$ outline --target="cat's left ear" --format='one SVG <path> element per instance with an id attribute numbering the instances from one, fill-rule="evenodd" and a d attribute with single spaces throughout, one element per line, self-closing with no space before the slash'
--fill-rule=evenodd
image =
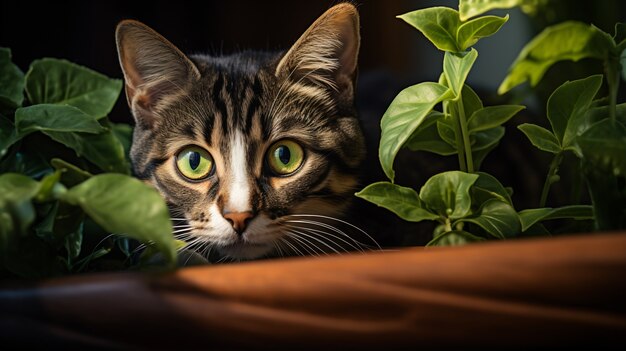
<path id="1" fill-rule="evenodd" d="M 331 89 L 341 100 L 352 102 L 354 95 L 354 87 L 356 80 L 358 51 L 360 46 L 359 17 L 356 7 L 349 3 L 342 3 L 332 7 L 316 20 L 281 59 L 276 69 L 276 76 L 293 81 L 312 84 Z"/>

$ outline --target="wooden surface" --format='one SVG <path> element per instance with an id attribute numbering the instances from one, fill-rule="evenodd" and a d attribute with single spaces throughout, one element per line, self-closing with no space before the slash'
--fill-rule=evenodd
<path id="1" fill-rule="evenodd" d="M 596 348 L 623 345 L 626 339 L 626 232 L 541 239 L 513 240 L 472 245 L 458 248 L 413 248 L 392 252 L 256 262 L 182 269 L 172 273 L 155 275 L 133 273 L 80 276 L 0 288 L 0 345 L 41 346 L 47 347 L 72 346 L 108 349 L 343 349 L 503 349 L 541 347 L 587 346 Z"/>

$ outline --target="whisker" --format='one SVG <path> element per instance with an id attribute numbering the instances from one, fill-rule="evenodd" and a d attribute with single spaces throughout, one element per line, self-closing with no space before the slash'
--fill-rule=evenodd
<path id="1" fill-rule="evenodd" d="M 318 256 L 320 256 L 320 252 L 323 254 L 327 255 L 327 253 L 316 245 L 308 240 L 298 235 L 300 233 L 296 233 L 292 231 L 289 231 L 290 237 L 291 237 L 303 246 L 300 246 L 309 253 Z"/>
<path id="2" fill-rule="evenodd" d="M 293 245 L 295 244 L 290 243 L 288 239 L 288 238 L 292 237 L 288 234 L 290 233 L 286 233 L 287 235 L 287 237 L 285 237 L 281 238 L 284 243 L 292 249 L 294 253 L 298 254 L 301 256 L 305 256 L 298 248 Z"/>
<path id="3" fill-rule="evenodd" d="M 293 230 L 292 231 L 301 235 L 309 238 L 313 240 L 315 240 L 321 244 L 327 247 L 337 254 L 340 254 L 340 252 L 325 242 L 320 239 L 319 239 L 312 235 L 296 230 L 291 229 Z M 326 252 L 323 250 L 322 250 L 322 251 Z"/>
<path id="4" fill-rule="evenodd" d="M 362 247 L 362 243 L 360 243 L 346 234 L 345 236 L 346 236 L 354 242 L 357 246 L 356 246 L 345 240 L 339 236 L 332 233 L 327 232 L 320 230 L 312 228 L 306 228 L 298 226 L 290 225 L 287 224 L 286 226 L 292 228 L 296 228 L 308 231 L 311 234 L 316 234 L 324 236 L 330 236 L 339 240 L 348 245 L 354 249 L 358 251 L 364 252 L 365 251 Z"/>
<path id="5" fill-rule="evenodd" d="M 379 250 L 382 250 L 382 247 L 374 240 L 372 236 L 371 236 L 366 232 L 362 229 L 350 223 L 340 219 L 328 216 L 323 215 L 307 214 L 296 214 L 292 215 L 285 216 L 287 217 L 316 217 L 336 221 L 349 226 L 354 229 L 355 229 L 363 234 L 369 238 L 376 246 Z"/>

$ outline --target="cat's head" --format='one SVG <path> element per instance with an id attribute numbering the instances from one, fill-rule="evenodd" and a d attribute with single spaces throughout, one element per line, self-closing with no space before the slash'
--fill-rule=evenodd
<path id="1" fill-rule="evenodd" d="M 328 227 L 308 223 L 341 216 L 357 186 L 356 172 L 364 156 L 365 146 L 354 106 L 354 95 L 359 44 L 359 19 L 355 6 L 345 3 L 334 6 L 317 19 L 288 51 L 276 54 L 248 52 L 223 57 L 187 56 L 155 31 L 136 21 L 122 21 L 117 28 L 116 35 L 119 57 L 124 76 L 127 99 L 136 122 L 131 157 L 136 175 L 154 186 L 168 202 L 181 237 L 195 246 L 211 247 L 222 255 L 237 259 L 258 258 L 278 250 L 307 252 L 305 243 L 332 242 L 333 231 Z"/>

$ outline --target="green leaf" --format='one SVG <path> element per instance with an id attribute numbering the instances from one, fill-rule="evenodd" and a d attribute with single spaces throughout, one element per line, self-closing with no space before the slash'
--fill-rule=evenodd
<path id="1" fill-rule="evenodd" d="M 556 154 L 562 151 L 559 140 L 551 132 L 544 128 L 533 124 L 525 123 L 517 126 L 518 129 L 522 131 L 534 146 L 540 150 Z"/>
<path id="2" fill-rule="evenodd" d="M 24 74 L 11 60 L 11 49 L 0 47 L 0 105 L 5 105 L 12 109 L 22 105 L 24 97 L 23 93 L 24 87 Z"/>
<path id="3" fill-rule="evenodd" d="M 564 83 L 553 92 L 548 100 L 547 107 L 547 116 L 552 126 L 553 131 L 563 148 L 567 148 L 571 144 L 578 133 L 579 126 L 581 125 L 586 113 L 590 106 L 602 83 L 602 75 L 595 75 L 587 78 Z"/>
<path id="4" fill-rule="evenodd" d="M 61 175 L 61 180 L 66 186 L 71 187 L 81 183 L 94 175 L 77 167 L 61 159 L 55 158 L 50 161 L 50 162 L 53 167 L 57 170 L 62 172 Z"/>
<path id="5" fill-rule="evenodd" d="M 505 127 L 499 126 L 490 129 L 473 133 L 470 136 L 474 166 L 476 170 L 480 169 L 480 166 L 485 157 L 496 147 L 505 134 Z"/>
<path id="6" fill-rule="evenodd" d="M 10 173 L 0 174 L 0 201 L 12 201 L 24 199 L 29 200 L 33 198 L 38 192 L 40 187 L 39 183 L 29 177 L 20 174 Z"/>
<path id="7" fill-rule="evenodd" d="M 459 15 L 456 10 L 446 7 L 432 7 L 406 13 L 397 17 L 403 20 L 423 33 L 439 50 L 453 52 L 463 51 L 457 45 L 456 34 L 460 24 Z"/>
<path id="8" fill-rule="evenodd" d="M 4 116 L 0 114 L 0 159 L 5 155 L 9 147 L 11 146 L 21 138 L 17 136 L 17 132 L 12 122 Z"/>
<path id="9" fill-rule="evenodd" d="M 436 111 L 431 111 L 426 117 L 422 123 L 414 132 L 404 146 L 413 151 L 426 151 L 445 156 L 454 154 L 458 151 L 443 140 L 439 135 L 436 122 L 444 117 L 443 113 Z"/>
<path id="10" fill-rule="evenodd" d="M 449 118 L 445 118 L 447 119 L 442 119 L 438 120 L 436 124 L 438 133 L 440 137 L 443 141 L 447 143 L 456 150 L 456 141 L 455 132 L 451 123 L 454 123 Z"/>
<path id="11" fill-rule="evenodd" d="M 62 199 L 74 205 L 80 206 L 94 221 L 107 230 L 113 233 L 120 234 L 136 239 L 144 243 L 152 242 L 163 253 L 170 263 L 175 263 L 176 254 L 172 232 L 172 228 L 167 207 L 163 199 L 155 189 L 134 178 L 118 174 L 103 174 L 92 177 L 64 194 Z"/>
<path id="12" fill-rule="evenodd" d="M 494 9 L 506 9 L 520 6 L 523 11 L 528 14 L 533 14 L 544 4 L 549 0 L 459 0 L 459 11 L 461 20 L 465 21 L 467 19 Z"/>
<path id="13" fill-rule="evenodd" d="M 443 69 L 444 74 L 448 83 L 448 85 L 453 92 L 455 97 L 459 97 L 464 85 L 466 79 L 479 53 L 474 49 L 472 49 L 468 52 L 456 53 L 446 52 L 444 56 Z"/>
<path id="14" fill-rule="evenodd" d="M 463 86 L 462 93 L 462 98 L 464 110 L 466 116 L 470 116 L 478 110 L 483 108 L 483 104 L 478 96 L 471 87 L 466 84 Z"/>
<path id="15" fill-rule="evenodd" d="M 110 123 L 111 129 L 115 136 L 119 140 L 123 147 L 126 158 L 129 158 L 129 155 L 132 142 L 133 129 L 130 125 L 123 123 Z"/>
<path id="16" fill-rule="evenodd" d="M 525 231 L 536 223 L 547 220 L 558 219 L 569 219 L 582 220 L 593 219 L 593 210 L 591 206 L 583 205 L 574 205 L 570 206 L 566 206 L 558 208 L 545 208 L 529 209 L 518 212 L 522 227 L 522 231 Z"/>
<path id="17" fill-rule="evenodd" d="M 58 196 L 65 191 L 65 187 L 61 184 L 59 184 L 61 177 L 61 171 L 54 171 L 56 172 L 47 175 L 40 181 L 40 185 L 39 190 L 35 198 L 39 202 L 43 202 L 56 200 Z"/>
<path id="18" fill-rule="evenodd" d="M 505 17 L 489 16 L 485 16 L 474 19 L 460 25 L 457 32 L 457 40 L 458 46 L 462 51 L 474 45 L 479 39 L 493 35 L 508 21 L 509 17 L 507 14 Z"/>
<path id="19" fill-rule="evenodd" d="M 424 220 L 434 220 L 440 218 L 435 214 L 431 213 L 422 208 L 417 194 L 413 189 L 399 186 L 388 182 L 380 182 L 369 185 L 361 191 L 355 194 L 357 196 L 393 212 L 403 219 L 408 221 L 417 222 Z"/>
<path id="20" fill-rule="evenodd" d="M 525 106 L 515 105 L 501 105 L 497 106 L 489 106 L 478 110 L 472 114 L 468 121 L 468 129 L 469 133 L 474 133 L 474 132 L 487 130 L 501 125 L 505 123 L 517 113 L 525 108 Z"/>
<path id="21" fill-rule="evenodd" d="M 599 29 L 584 23 L 572 21 L 568 21 L 548 27 L 526 45 L 510 68 L 508 74 L 498 89 L 498 94 L 503 94 L 520 84 L 529 81 L 532 86 L 536 86 L 546 72 L 554 63 L 564 60 L 576 61 L 586 58 L 604 59 L 615 45 L 605 37 Z"/>
<path id="22" fill-rule="evenodd" d="M 469 192 L 470 187 L 474 184 L 479 176 L 476 174 L 470 174 L 458 171 L 449 171 L 435 175 L 428 180 L 420 190 L 419 197 L 425 206 L 423 206 L 431 212 L 437 213 L 440 217 L 455 219 L 464 217 L 469 214 L 471 205 L 471 198 Z"/>
<path id="23" fill-rule="evenodd" d="M 18 108 L 15 114 L 15 125 L 19 135 L 23 136 L 36 131 L 76 132 L 93 133 L 99 133 L 105 131 L 98 122 L 97 120 L 74 107 L 48 104 L 39 104 L 33 106 Z"/>
<path id="24" fill-rule="evenodd" d="M 469 243 L 478 242 L 484 241 L 485 239 L 476 236 L 464 231 L 460 231 L 451 231 L 438 235 L 425 245 L 428 247 L 437 246 L 458 246 L 465 245 Z"/>
<path id="25" fill-rule="evenodd" d="M 460 222 L 467 222 L 476 224 L 482 228 L 488 233 L 496 238 L 503 239 L 517 235 L 520 231 L 521 228 L 519 216 L 513 207 L 508 203 L 495 199 L 490 199 L 483 204 L 475 216 L 463 218 L 458 220 Z"/>
<path id="26" fill-rule="evenodd" d="M 588 130 L 577 139 L 578 144 L 581 150 L 583 158 L 588 162 L 592 163 L 596 168 L 600 168 L 609 173 L 615 175 L 626 175 L 626 127 L 618 121 L 613 121 L 609 119 L 605 119 L 592 125 Z"/>
<path id="27" fill-rule="evenodd" d="M 111 130 L 106 120 L 104 125 L 108 127 L 105 132 L 98 134 L 93 134 L 73 132 L 43 132 L 54 140 L 67 146 L 74 150 L 79 157 L 84 157 L 104 171 L 109 172 L 114 172 L 126 174 L 130 174 L 129 164 L 126 159 L 124 147 L 120 141 Z"/>
<path id="28" fill-rule="evenodd" d="M 36 195 L 40 188 L 40 184 L 28 177 L 21 174 L 11 173 L 0 174 L 0 249 L 3 249 L 8 239 L 7 236 L 11 234 L 25 233 L 33 222 L 36 216 L 34 208 L 31 201 Z"/>
<path id="29" fill-rule="evenodd" d="M 111 79 L 101 74 L 89 69 L 64 60 L 46 58 L 32 62 L 26 77 L 26 91 L 31 103 L 36 104 L 47 104 L 70 105 L 97 119 L 104 117 L 111 111 L 120 93 L 122 86 L 122 81 L 117 79 Z"/>
<path id="30" fill-rule="evenodd" d="M 392 102 L 383 116 L 381 120 L 381 139 L 379 149 L 379 157 L 383 170 L 389 179 L 393 181 L 395 174 L 393 170 L 393 162 L 399 150 L 423 121 L 436 104 L 451 96 L 450 90 L 444 86 L 436 83 L 428 82 L 424 82 L 407 88 L 400 92 Z"/>
<path id="31" fill-rule="evenodd" d="M 477 172 L 479 177 L 474 184 L 471 190 L 472 196 L 472 202 L 477 205 L 481 205 L 489 199 L 496 199 L 507 203 L 513 205 L 510 193 L 506 189 L 494 176 L 484 172 Z"/>

